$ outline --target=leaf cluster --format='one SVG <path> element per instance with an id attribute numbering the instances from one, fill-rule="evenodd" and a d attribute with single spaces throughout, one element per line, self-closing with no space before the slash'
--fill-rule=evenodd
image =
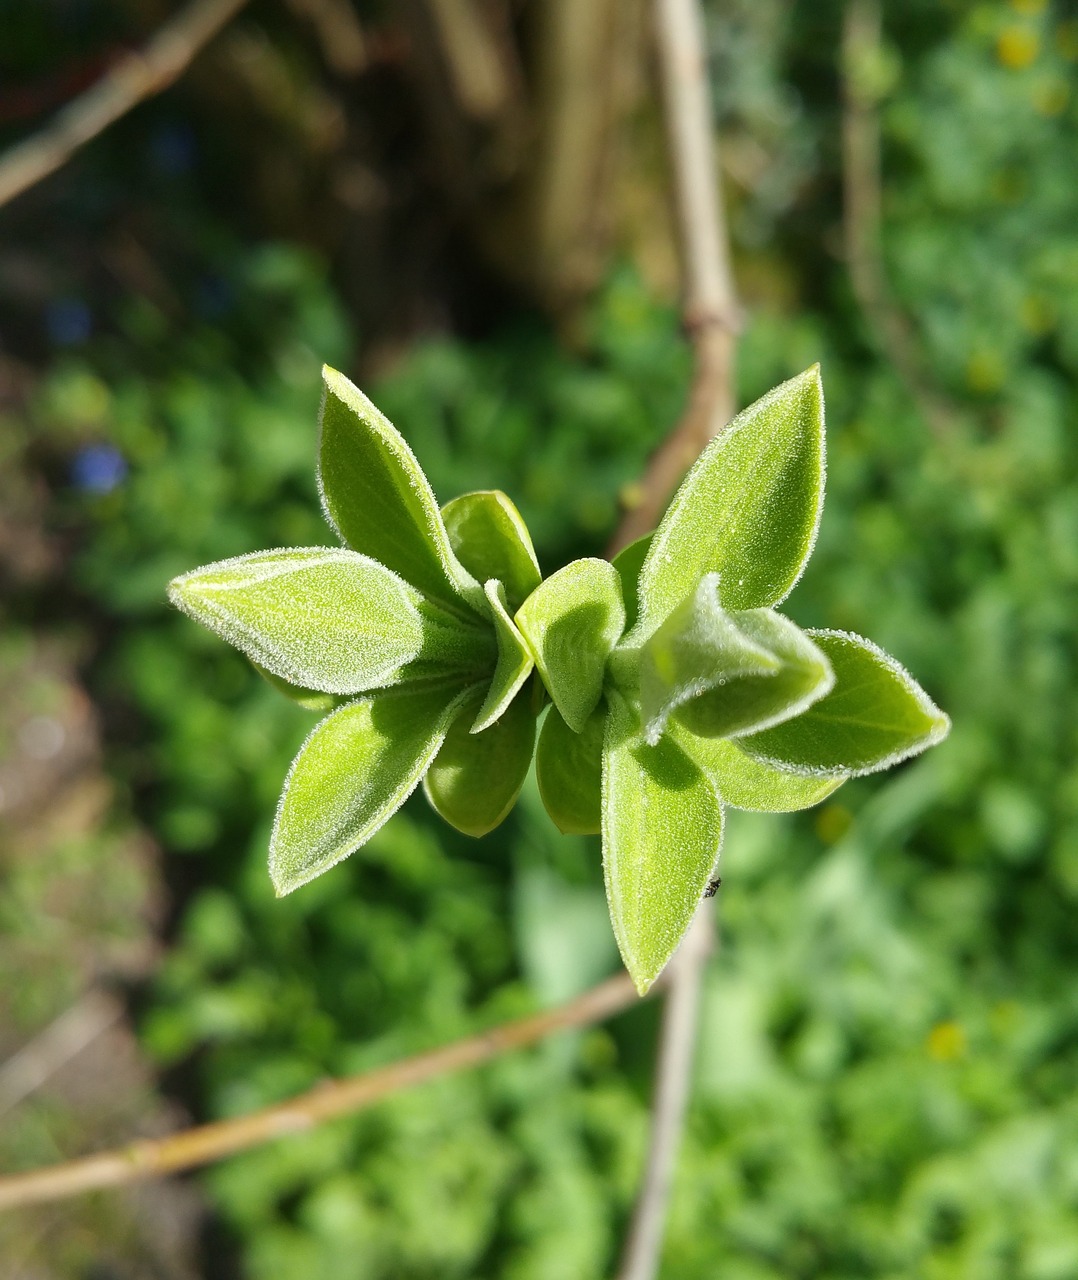
<path id="1" fill-rule="evenodd" d="M 469 493 L 440 508 L 428 480 L 403 437 L 356 387 L 327 366 L 321 417 L 318 479 L 323 509 L 344 547 L 287 549 L 235 557 L 180 576 L 169 586 L 172 602 L 239 648 L 279 687 L 310 707 L 328 698 L 338 705 L 312 730 L 289 770 L 270 842 L 270 872 L 279 895 L 306 884 L 364 845 L 420 783 L 436 812 L 465 834 L 482 836 L 501 824 L 522 789 L 534 752 L 540 791 L 551 818 L 566 833 L 602 832 L 607 898 L 624 963 L 643 993 L 662 971 L 689 924 L 720 857 L 725 806 L 782 812 L 815 804 L 853 775 L 883 769 L 941 739 L 950 723 L 906 672 L 873 644 L 849 633 L 803 630 L 774 610 L 797 582 L 814 545 L 823 502 L 824 434 L 822 391 L 817 367 L 777 387 L 740 415 L 697 461 L 655 532 L 614 560 L 579 559 L 543 579 L 527 527 L 512 502 L 498 490 Z"/>

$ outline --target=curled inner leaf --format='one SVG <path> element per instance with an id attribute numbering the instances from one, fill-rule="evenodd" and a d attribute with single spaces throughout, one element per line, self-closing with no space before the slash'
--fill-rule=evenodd
<path id="1" fill-rule="evenodd" d="M 644 645 L 640 655 L 639 674 L 640 697 L 648 742 L 656 742 L 674 713 L 695 733 L 716 737 L 730 737 L 756 730 L 799 714 L 831 686 L 833 679 L 827 658 L 800 629 L 781 615 L 767 609 L 728 611 L 719 604 L 720 581 L 717 574 L 708 574 Z"/>

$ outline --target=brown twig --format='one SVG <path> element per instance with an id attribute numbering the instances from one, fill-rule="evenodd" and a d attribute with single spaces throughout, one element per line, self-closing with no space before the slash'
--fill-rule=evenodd
<path id="1" fill-rule="evenodd" d="M 506 1052 L 530 1045 L 556 1032 L 601 1021 L 633 1003 L 638 998 L 631 980 L 623 972 L 559 1007 L 516 1020 L 443 1047 L 354 1077 L 328 1082 L 300 1096 L 245 1116 L 201 1126 L 161 1138 L 138 1141 L 119 1149 L 0 1179 L 0 1209 L 60 1199 L 95 1189 L 114 1186 L 196 1167 L 283 1136 L 306 1131 L 323 1121 L 360 1110 L 392 1094 L 456 1070 L 486 1062 Z"/>
<path id="2" fill-rule="evenodd" d="M 933 385 L 925 366 L 916 334 L 907 316 L 894 303 L 887 281 L 882 252 L 882 208 L 881 147 L 877 89 L 872 77 L 881 60 L 881 12 L 878 0 L 852 0 L 845 8 L 842 39 L 842 58 L 844 105 L 842 127 L 844 224 L 845 253 L 853 291 L 878 349 L 892 364 L 933 433 L 940 438 L 950 430 L 956 411 Z"/>
<path id="3" fill-rule="evenodd" d="M 662 1244 L 667 1210 L 690 1090 L 691 1072 L 698 1032 L 701 986 L 706 963 L 715 948 L 714 916 L 706 905 L 701 907 L 669 968 L 656 1067 L 656 1083 L 648 1159 L 622 1259 L 619 1280 L 651 1280 L 656 1273 Z"/>
<path id="4" fill-rule="evenodd" d="M 695 373 L 688 407 L 670 437 L 654 456 L 641 485 L 641 500 L 626 516 L 615 539 L 615 550 L 650 530 L 679 479 L 704 446 L 730 420 L 734 405 L 733 366 L 738 314 L 721 201 L 706 70 L 704 32 L 699 0 L 655 0 L 655 22 L 673 165 L 683 268 L 685 323 L 694 347 Z M 700 1011 L 700 990 L 705 964 L 715 945 L 715 917 L 709 905 L 702 905 L 667 971 L 667 990 L 657 1063 L 651 1137 L 646 1167 L 619 1271 L 619 1280 L 651 1280 L 657 1272 L 673 1175 L 687 1106 Z"/>
<path id="5" fill-rule="evenodd" d="M 194 0 L 191 6 L 163 25 L 142 50 L 126 54 L 94 85 L 63 108 L 48 126 L 0 156 L 0 207 L 63 166 L 76 151 L 141 102 L 169 87 L 186 69 L 197 53 L 246 4 L 248 0 Z"/>
<path id="6" fill-rule="evenodd" d="M 679 422 L 653 456 L 616 533 L 612 553 L 652 530 L 678 482 L 709 440 L 720 431 L 733 414 L 733 359 L 740 317 L 730 262 L 708 88 L 704 34 L 696 0 L 655 0 L 655 20 L 660 75 L 664 96 L 683 277 L 683 323 L 694 351 L 694 374 L 688 404 Z"/>

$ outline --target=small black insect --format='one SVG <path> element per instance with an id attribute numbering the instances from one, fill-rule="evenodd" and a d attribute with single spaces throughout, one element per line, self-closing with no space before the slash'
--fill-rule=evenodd
<path id="1" fill-rule="evenodd" d="M 703 895 L 705 899 L 714 897 L 721 886 L 722 882 L 721 877 L 711 880 L 705 889 Z"/>

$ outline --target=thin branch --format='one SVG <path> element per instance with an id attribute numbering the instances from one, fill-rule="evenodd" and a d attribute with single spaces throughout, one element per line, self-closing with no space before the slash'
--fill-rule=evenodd
<path id="1" fill-rule="evenodd" d="M 198 0 L 161 27 L 142 50 L 124 55 L 98 82 L 63 108 L 48 126 L 0 156 L 0 207 L 63 166 L 80 148 L 137 105 L 167 88 L 183 73 L 201 48 L 247 4 L 247 0 Z"/>
<path id="2" fill-rule="evenodd" d="M 0 1209 L 60 1199 L 95 1189 L 115 1186 L 196 1167 L 280 1137 L 309 1130 L 327 1119 L 359 1111 L 388 1096 L 453 1071 L 483 1063 L 509 1051 L 529 1045 L 561 1030 L 589 1025 L 609 1017 L 638 1000 L 629 975 L 621 973 L 559 1007 L 516 1020 L 443 1047 L 364 1074 L 324 1084 L 300 1096 L 245 1116 L 188 1129 L 162 1138 L 137 1141 L 123 1148 L 0 1179 Z"/>
<path id="3" fill-rule="evenodd" d="M 695 373 L 689 404 L 679 424 L 651 461 L 641 487 L 641 501 L 627 515 L 617 533 L 615 548 L 649 532 L 678 480 L 703 447 L 731 418 L 734 405 L 733 365 L 738 313 L 721 200 L 706 70 L 705 41 L 699 0 L 655 0 L 656 31 L 674 174 L 683 267 L 685 323 L 694 345 Z M 667 990 L 657 1063 L 651 1138 L 646 1167 L 619 1271 L 619 1280 L 651 1280 L 657 1273 L 674 1171 L 684 1125 L 700 1012 L 700 990 L 705 964 L 715 945 L 715 916 L 708 903 L 702 905 L 668 969 Z"/>
<path id="4" fill-rule="evenodd" d="M 657 1274 L 672 1183 L 688 1100 L 692 1066 L 698 1033 L 701 985 L 707 961 L 715 946 L 713 915 L 706 904 L 700 907 L 670 967 L 656 1067 L 656 1085 L 649 1152 L 640 1192 L 624 1250 L 619 1280 L 650 1280 Z"/>
<path id="5" fill-rule="evenodd" d="M 934 434 L 943 437 L 952 425 L 956 410 L 934 386 L 925 365 L 916 334 L 907 316 L 896 306 L 888 287 L 882 252 L 881 146 L 877 89 L 871 75 L 880 62 L 881 12 L 878 0 L 852 0 L 845 8 L 842 39 L 842 60 L 844 103 L 842 132 L 845 253 L 853 291 L 880 353 L 889 360 Z"/>
<path id="6" fill-rule="evenodd" d="M 345 77 L 356 77 L 366 70 L 370 62 L 368 43 L 351 0 L 287 0 L 288 5 L 296 15 L 309 21 L 314 28 L 327 64 L 338 75 Z"/>
<path id="7" fill-rule="evenodd" d="M 680 420 L 651 459 L 613 542 L 613 552 L 651 531 L 678 482 L 709 440 L 729 421 L 734 409 L 733 360 L 740 315 L 731 269 L 707 77 L 706 46 L 698 0 L 655 0 L 655 22 L 660 75 L 664 97 L 683 276 L 683 323 L 694 350 L 694 375 L 687 406 Z"/>

